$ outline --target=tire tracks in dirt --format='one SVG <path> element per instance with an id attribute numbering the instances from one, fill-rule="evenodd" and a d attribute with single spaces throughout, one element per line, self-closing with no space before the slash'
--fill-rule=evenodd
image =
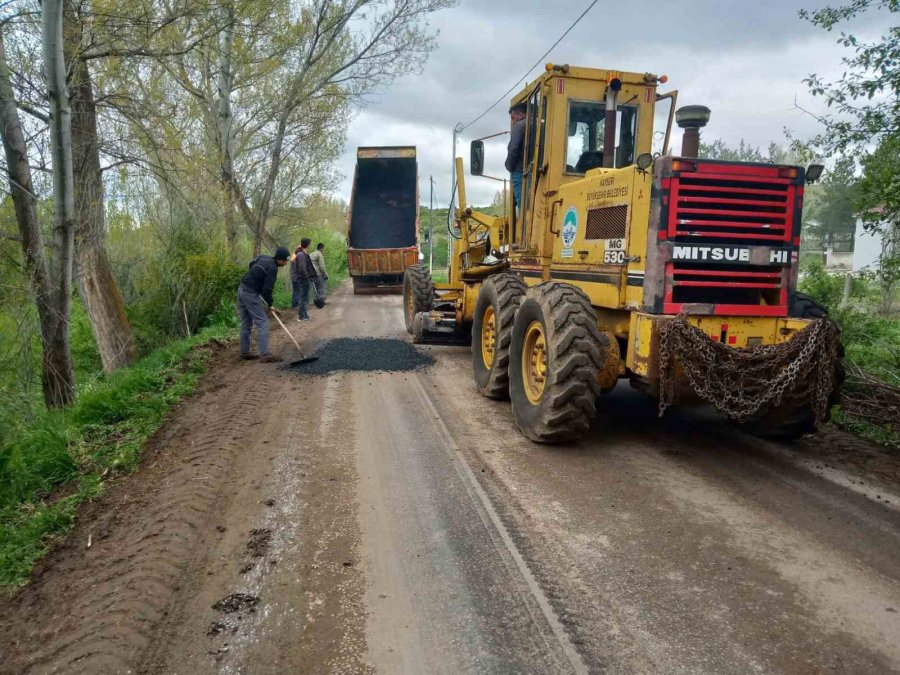
<path id="1" fill-rule="evenodd" d="M 142 652 L 151 641 L 157 622 L 165 616 L 207 522 L 214 514 L 235 458 L 251 433 L 245 414 L 265 398 L 269 384 L 258 376 L 255 363 L 235 366 L 233 354 L 220 354 L 206 379 L 218 385 L 183 404 L 148 446 L 139 474 L 115 480 L 105 498 L 84 508 L 74 532 L 37 567 L 32 583 L 13 598 L 0 624 L 0 643 L 3 647 L 1 672 L 18 673 L 101 672 L 132 672 Z M 89 536 L 93 539 L 91 549 L 84 546 Z"/>

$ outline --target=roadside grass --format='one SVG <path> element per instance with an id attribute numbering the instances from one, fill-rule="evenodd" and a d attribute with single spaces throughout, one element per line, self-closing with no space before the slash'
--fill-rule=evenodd
<path id="1" fill-rule="evenodd" d="M 226 338 L 233 334 L 233 328 L 217 325 L 156 350 L 130 367 L 107 376 L 99 376 L 81 386 L 77 403 L 66 411 L 45 411 L 6 435 L 0 448 L 0 586 L 13 587 L 26 583 L 33 566 L 74 523 L 77 506 L 104 493 L 103 478 L 114 472 L 130 472 L 137 468 L 145 442 L 160 426 L 175 404 L 193 391 L 211 356 L 211 350 L 201 348 L 213 340 Z"/>
<path id="2" fill-rule="evenodd" d="M 900 387 L 900 317 L 879 314 L 880 290 L 877 284 L 863 274 L 851 278 L 850 293 L 847 303 L 843 299 L 846 279 L 844 274 L 829 274 L 818 260 L 803 261 L 800 288 L 826 307 L 831 317 L 841 329 L 841 339 L 846 351 L 846 360 L 871 376 L 893 387 Z M 833 421 L 840 427 L 864 438 L 895 449 L 900 449 L 900 423 L 886 426 L 849 413 L 838 404 L 833 411 Z M 853 393 L 849 382 L 844 389 L 846 396 Z"/>

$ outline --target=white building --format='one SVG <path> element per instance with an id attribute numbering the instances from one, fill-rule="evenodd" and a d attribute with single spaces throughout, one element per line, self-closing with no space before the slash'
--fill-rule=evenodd
<path id="1" fill-rule="evenodd" d="M 892 252 L 885 249 L 894 247 L 891 242 L 892 237 L 884 236 L 889 230 L 886 222 L 882 224 L 881 232 L 865 231 L 862 218 L 857 217 L 856 230 L 854 240 L 853 271 L 878 271 L 880 259 L 884 255 L 893 256 Z M 875 213 L 881 213 L 879 208 Z"/>

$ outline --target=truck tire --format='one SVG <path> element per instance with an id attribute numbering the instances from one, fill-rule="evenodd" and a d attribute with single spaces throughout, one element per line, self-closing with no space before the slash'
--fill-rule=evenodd
<path id="1" fill-rule="evenodd" d="M 479 393 L 488 398 L 504 399 L 509 397 L 509 351 L 515 314 L 528 286 L 514 273 L 505 272 L 488 277 L 481 286 L 475 307 L 472 331 L 472 350 L 473 376 Z"/>
<path id="2" fill-rule="evenodd" d="M 430 272 L 424 266 L 413 266 L 406 269 L 403 279 L 404 312 L 406 329 L 408 333 L 413 334 L 415 314 L 430 311 L 433 305 L 435 288 Z"/>
<path id="3" fill-rule="evenodd" d="M 794 317 L 808 319 L 827 317 L 827 309 L 807 294 L 798 291 L 794 293 L 790 303 L 790 315 Z"/>
<path id="4" fill-rule="evenodd" d="M 558 282 L 546 282 L 529 289 L 521 302 L 514 322 L 510 353 L 510 395 L 517 424 L 525 436 L 539 443 L 567 442 L 577 439 L 586 432 L 595 416 L 596 402 L 600 392 L 598 376 L 609 346 L 603 343 L 609 339 L 599 331 L 595 311 L 586 295 L 574 286 Z"/>

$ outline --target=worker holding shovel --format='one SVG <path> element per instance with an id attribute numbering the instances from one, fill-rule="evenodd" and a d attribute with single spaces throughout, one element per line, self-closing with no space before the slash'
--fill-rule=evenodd
<path id="1" fill-rule="evenodd" d="M 247 273 L 242 277 L 238 291 L 237 306 L 241 324 L 240 333 L 240 358 L 247 360 L 260 358 L 264 362 L 279 362 L 281 358 L 269 352 L 269 340 L 267 312 L 273 312 L 272 307 L 273 299 L 272 295 L 277 276 L 278 268 L 287 265 L 290 257 L 289 251 L 283 247 L 279 247 L 273 256 L 259 256 L 250 262 Z M 259 356 L 250 352 L 251 329 L 256 326 Z"/>

